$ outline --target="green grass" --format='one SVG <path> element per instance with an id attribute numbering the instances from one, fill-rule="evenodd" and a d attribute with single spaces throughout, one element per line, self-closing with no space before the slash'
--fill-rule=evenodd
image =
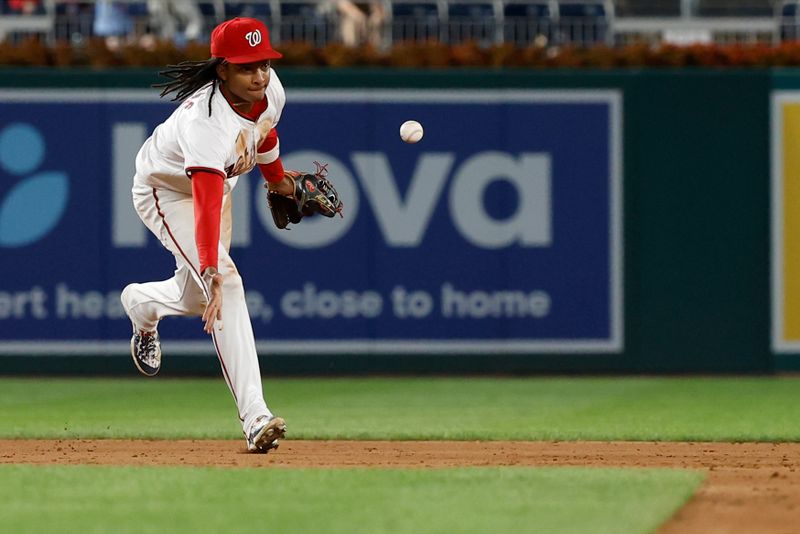
<path id="1" fill-rule="evenodd" d="M 569 378 L 495 379 L 434 378 L 374 379 L 267 379 L 264 384 L 267 400 L 273 410 L 287 419 L 289 438 L 334 439 L 632 440 L 800 441 L 800 380 L 796 378 Z M 142 379 L 0 379 L 0 438 L 124 437 L 131 438 L 242 438 L 233 400 L 222 379 L 178 380 Z"/>
<path id="2" fill-rule="evenodd" d="M 362 533 L 477 532 L 650 533 L 688 499 L 703 477 L 699 472 L 643 469 L 481 468 L 429 470 L 317 470 L 107 467 L 89 466 L 4 466 L 0 466 L 0 514 L 5 532 L 70 532 L 93 533 L 201 532 Z"/>

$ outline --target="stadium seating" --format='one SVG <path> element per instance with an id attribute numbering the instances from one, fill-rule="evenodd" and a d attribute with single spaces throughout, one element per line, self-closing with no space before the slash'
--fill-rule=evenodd
<path id="1" fill-rule="evenodd" d="M 273 34 L 277 37 L 276 41 L 306 41 L 318 46 L 323 46 L 327 43 L 336 40 L 336 28 L 335 23 L 325 2 L 321 2 L 310 0 L 280 0 L 279 5 L 279 10 L 275 19 L 279 29 L 276 33 L 273 29 Z"/>
<path id="2" fill-rule="evenodd" d="M 235 17 L 249 17 L 258 18 L 267 21 L 271 19 L 273 15 L 273 6 L 271 2 L 266 1 L 262 2 L 225 2 L 223 6 L 224 15 L 221 18 L 225 19 Z"/>
<path id="3" fill-rule="evenodd" d="M 615 0 L 614 5 L 615 16 L 623 17 L 677 17 L 681 15 L 681 0 Z"/>
<path id="4" fill-rule="evenodd" d="M 785 1 L 778 7 L 779 27 L 780 40 L 795 40 L 800 39 L 800 1 L 796 0 Z"/>
<path id="5" fill-rule="evenodd" d="M 768 17 L 774 14 L 773 0 L 696 0 L 695 9 L 695 15 L 702 17 Z"/>
<path id="6" fill-rule="evenodd" d="M 447 21 L 445 25 L 445 32 L 442 38 L 444 42 L 457 43 L 469 40 L 475 41 L 484 46 L 490 45 L 496 41 L 498 36 L 498 26 L 497 22 L 501 17 L 501 6 L 497 3 L 485 0 L 452 0 L 447 6 Z"/>
<path id="7" fill-rule="evenodd" d="M 519 0 L 509 0 L 504 3 L 503 10 L 503 41 L 522 46 L 527 46 L 535 42 L 541 42 L 543 38 L 545 43 L 552 42 L 555 31 L 558 14 L 556 2 L 549 1 Z"/>
<path id="8" fill-rule="evenodd" d="M 559 10 L 558 27 L 558 42 L 575 44 L 585 46 L 611 41 L 612 36 L 610 30 L 611 20 L 613 16 L 613 9 L 611 2 L 595 1 L 573 1 L 565 2 L 561 1 L 558 6 Z"/>
<path id="9" fill-rule="evenodd" d="M 757 39 L 791 40 L 800 38 L 798 0 L 381 0 L 386 6 L 385 34 L 374 42 L 384 42 L 440 40 L 446 43 L 457 43 L 472 39 L 484 47 L 507 41 L 521 46 L 578 44 L 589 45 L 598 43 L 617 44 L 644 37 L 648 42 L 664 37 L 664 27 L 674 27 L 676 20 L 704 21 L 714 39 L 753 41 Z M 207 39 L 212 28 L 221 21 L 236 16 L 259 17 L 271 26 L 274 41 L 306 41 L 318 47 L 341 40 L 338 11 L 334 0 L 196 0 L 203 19 L 202 39 Z M 17 41 L 34 34 L 51 41 L 66 39 L 76 43 L 93 34 L 94 0 L 42 0 L 40 12 L 25 17 L 11 13 L 7 0 L 0 0 L 0 38 Z M 133 20 L 133 32 L 138 35 L 152 31 L 153 21 L 148 13 L 147 0 L 118 0 L 127 5 L 127 11 Z M 730 21 L 737 19 L 739 24 L 733 28 Z"/>
<path id="10" fill-rule="evenodd" d="M 442 28 L 441 21 L 446 18 L 446 8 L 443 2 L 439 2 L 435 0 L 394 0 L 391 5 L 390 18 L 391 42 L 437 40 L 441 38 Z"/>

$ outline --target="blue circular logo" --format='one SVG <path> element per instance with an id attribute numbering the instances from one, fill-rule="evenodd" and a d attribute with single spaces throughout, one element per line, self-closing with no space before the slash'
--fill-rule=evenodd
<path id="1" fill-rule="evenodd" d="M 21 174 L 31 172 L 40 166 L 44 158 L 45 150 L 44 140 L 40 132 L 30 125 L 22 123 L 12 123 L 0 132 L 0 165 L 3 169 L 12 174 Z"/>
<path id="2" fill-rule="evenodd" d="M 20 123 L 13 123 L 0 130 L 0 168 L 13 177 L 22 177 L 0 200 L 0 247 L 20 247 L 34 243 L 50 233 L 58 224 L 66 210 L 69 196 L 69 180 L 66 172 L 56 171 L 41 171 L 31 175 L 44 161 L 46 147 L 42 134 L 30 124 Z"/>

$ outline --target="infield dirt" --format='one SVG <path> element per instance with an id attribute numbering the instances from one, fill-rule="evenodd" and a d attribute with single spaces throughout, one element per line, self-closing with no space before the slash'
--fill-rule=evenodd
<path id="1" fill-rule="evenodd" d="M 278 450 L 267 455 L 247 454 L 243 441 L 163 440 L 0 440 L 0 463 L 33 464 L 169 465 L 270 468 L 331 467 L 370 468 L 435 468 L 477 466 L 670 467 L 707 471 L 707 479 L 689 503 L 657 532 L 662 533 L 700 533 L 757 532 L 784 533 L 797 532 L 800 524 L 800 443 L 575 442 L 431 441 L 284 441 Z"/>

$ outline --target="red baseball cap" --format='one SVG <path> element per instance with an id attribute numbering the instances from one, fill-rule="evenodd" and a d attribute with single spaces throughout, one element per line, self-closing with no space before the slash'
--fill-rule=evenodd
<path id="1" fill-rule="evenodd" d="M 257 19 L 238 17 L 219 24 L 213 31 L 211 35 L 211 57 L 222 58 L 233 64 L 243 64 L 272 59 L 280 58 L 283 56 L 272 48 L 269 41 L 269 33 L 266 25 Z"/>

